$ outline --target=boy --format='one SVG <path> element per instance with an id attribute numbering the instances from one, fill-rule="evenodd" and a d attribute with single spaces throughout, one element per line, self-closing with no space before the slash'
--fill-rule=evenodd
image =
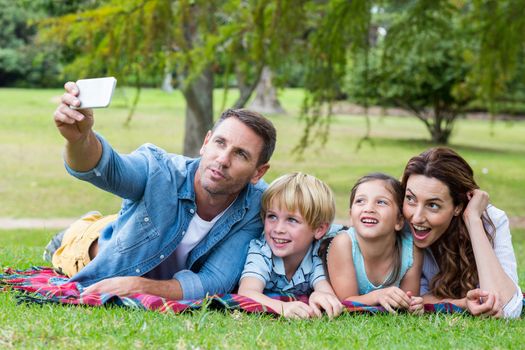
<path id="1" fill-rule="evenodd" d="M 285 317 L 299 318 L 320 317 L 322 308 L 330 318 L 339 315 L 342 311 L 343 307 L 326 279 L 321 259 L 317 255 L 319 240 L 324 236 L 335 216 L 335 205 L 332 192 L 326 184 L 313 176 L 301 173 L 291 173 L 274 180 L 263 194 L 261 212 L 264 223 L 264 238 L 252 240 L 241 278 L 238 294 L 246 296 L 280 313 Z M 309 298 L 309 305 L 299 301 L 284 302 L 273 299 L 263 294 L 271 292 L 285 292 L 300 295 L 308 294 L 313 291 Z"/>

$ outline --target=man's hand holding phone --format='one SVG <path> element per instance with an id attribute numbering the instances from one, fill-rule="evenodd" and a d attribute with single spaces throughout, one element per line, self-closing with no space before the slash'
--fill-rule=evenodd
<path id="1" fill-rule="evenodd" d="M 93 125 L 93 111 L 90 109 L 74 110 L 70 106 L 80 106 L 80 101 L 77 97 L 79 93 L 77 85 L 73 82 L 67 82 L 64 86 L 66 92 L 62 95 L 60 104 L 55 111 L 54 116 L 54 120 L 57 127 L 64 138 L 70 143 L 74 143 L 85 137 Z"/>
<path id="2" fill-rule="evenodd" d="M 74 143 L 87 136 L 94 123 L 92 108 L 108 107 L 116 83 L 116 79 L 112 77 L 107 78 L 85 79 L 75 82 L 67 82 L 64 86 L 66 91 L 61 98 L 61 103 L 56 110 L 54 114 L 54 120 L 57 127 L 64 138 L 69 142 Z"/>
<path id="3" fill-rule="evenodd" d="M 116 80 L 113 77 L 113 84 L 104 92 L 98 91 L 97 86 L 100 88 L 99 81 L 93 85 L 94 81 L 88 82 L 89 87 L 79 81 L 77 83 L 71 82 L 67 82 L 64 87 L 66 91 L 61 98 L 61 102 L 55 111 L 54 116 L 54 121 L 61 134 L 67 141 L 65 149 L 64 158 L 69 167 L 76 171 L 84 172 L 94 168 L 100 160 L 102 153 L 102 145 L 96 136 L 92 129 L 94 124 L 93 109 L 87 107 L 103 107 L 109 104 Z M 96 95 L 94 99 L 89 99 L 92 93 Z"/>

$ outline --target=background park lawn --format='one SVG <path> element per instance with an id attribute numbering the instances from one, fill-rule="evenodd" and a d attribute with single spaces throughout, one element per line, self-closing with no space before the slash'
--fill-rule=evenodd
<path id="1" fill-rule="evenodd" d="M 444 348 L 508 348 L 521 347 L 525 330 L 525 321 L 483 320 L 461 315 L 389 316 L 346 315 L 334 320 L 290 321 L 273 317 L 203 310 L 181 315 L 163 314 L 116 308 L 82 308 L 43 305 L 17 305 L 12 293 L 0 293 L 0 348 L 94 348 L 99 347 L 130 348 L 319 348 L 334 347 L 407 348 L 411 347 Z M 0 142 L 2 149 L 0 156 L 0 217 L 25 218 L 72 218 L 95 209 L 107 214 L 118 211 L 120 200 L 68 176 L 63 168 L 61 156 L 63 141 L 53 125 L 52 115 L 62 90 L 36 90 L 0 89 Z M 307 150 L 300 161 L 291 153 L 304 127 L 297 116 L 302 97 L 301 90 L 286 90 L 280 95 L 288 114 L 270 117 L 278 129 L 278 141 L 270 172 L 265 178 L 269 182 L 282 173 L 299 170 L 311 173 L 326 181 L 337 194 L 338 222 L 346 221 L 348 193 L 354 181 L 360 176 L 372 171 L 383 171 L 399 177 L 408 158 L 430 146 L 426 141 L 428 135 L 422 123 L 412 117 L 371 117 L 371 141 L 364 142 L 358 152 L 355 147 L 366 132 L 366 120 L 361 116 L 338 115 L 333 118 L 329 139 L 324 149 L 314 145 Z M 474 168 L 478 183 L 491 194 L 492 203 L 505 210 L 512 217 L 525 217 L 525 122 L 490 122 L 486 120 L 458 120 L 450 145 L 461 153 Z M 184 103 L 178 92 L 169 95 L 157 90 L 144 90 L 137 111 L 129 127 L 123 127 L 127 114 L 124 91 L 118 90 L 110 109 L 96 111 L 96 129 L 108 139 L 117 150 L 129 152 L 146 142 L 152 142 L 171 152 L 181 152 L 184 114 Z M 42 248 L 55 231 L 47 229 L 29 230 L 0 230 L 0 266 L 21 268 L 45 264 L 41 259 Z M 525 229 L 513 227 L 513 240 L 518 262 L 521 285 L 525 290 Z M 127 98 L 131 99 L 134 91 L 126 89 Z M 222 91 L 217 91 L 217 101 L 222 101 Z M 222 108 L 216 103 L 217 116 Z"/>

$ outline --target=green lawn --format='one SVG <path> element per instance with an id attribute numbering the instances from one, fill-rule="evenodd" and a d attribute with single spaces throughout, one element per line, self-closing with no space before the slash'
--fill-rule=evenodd
<path id="1" fill-rule="evenodd" d="M 525 320 L 496 320 L 475 318 L 465 315 L 446 315 L 428 314 L 420 317 L 405 314 L 372 316 L 345 314 L 334 320 L 327 319 L 300 321 L 281 319 L 272 316 L 204 310 L 177 315 L 118 308 L 93 308 L 50 305 L 17 305 L 13 293 L 0 293 L 0 348 L 5 349 L 13 348 L 94 349 L 98 347 L 121 349 L 140 348 L 153 349 L 202 349 L 215 348 L 236 349 L 255 348 L 293 349 L 356 348 L 426 348 L 430 349 L 463 348 L 521 348 L 525 329 Z M 44 263 L 41 259 L 42 248 L 52 233 L 44 230 L 13 230 L 0 232 L 0 249 L 1 265 L 23 268 Z M 519 272 L 521 281 L 525 281 L 525 230 L 514 230 L 514 244 L 520 268 Z"/>
<path id="2" fill-rule="evenodd" d="M 0 195 L 2 199 L 0 217 L 76 217 L 85 212 L 96 209 L 104 213 L 112 213 L 118 211 L 120 200 L 70 177 L 63 168 L 62 159 L 63 140 L 54 127 L 51 117 L 61 90 L 34 90 L 0 89 L 0 145 L 4 151 L 0 153 Z M 371 171 L 383 171 L 399 177 L 409 158 L 430 146 L 424 125 L 413 117 L 371 117 L 372 140 L 356 152 L 356 147 L 366 128 L 365 119 L 359 116 L 334 116 L 329 141 L 323 149 L 313 144 L 300 162 L 291 152 L 302 132 L 303 125 L 297 116 L 302 94 L 300 90 L 287 90 L 282 93 L 282 101 L 289 114 L 270 117 L 278 129 L 278 140 L 270 171 L 265 178 L 269 182 L 282 173 L 300 170 L 314 174 L 328 183 L 336 193 L 339 219 L 346 218 L 349 190 L 357 178 Z M 473 165 L 480 186 L 490 192 L 493 203 L 513 216 L 525 216 L 525 184 L 523 172 L 525 166 L 525 122 L 497 122 L 492 127 L 488 121 L 476 120 L 459 120 L 450 144 Z M 118 90 L 110 109 L 96 111 L 96 130 L 103 134 L 117 150 L 128 153 L 147 141 L 154 143 L 172 152 L 180 152 L 182 148 L 184 106 L 182 98 L 178 92 L 169 95 L 157 90 L 145 90 L 130 128 L 122 127 L 127 114 L 122 91 Z M 218 91 L 216 101 L 222 101 L 222 92 Z M 133 91 L 126 90 L 129 99 Z M 234 98 L 232 90 L 228 97 Z"/>
<path id="3" fill-rule="evenodd" d="M 267 316 L 202 310 L 182 315 L 163 314 L 116 308 L 92 308 L 40 305 L 17 305 L 12 293 L 0 293 L 0 348 L 119 348 L 175 348 L 179 349 L 240 348 L 312 349 L 339 348 L 522 348 L 525 320 L 512 321 L 479 319 L 461 315 L 427 315 L 419 317 L 404 314 L 393 316 L 344 315 L 334 320 L 291 321 Z M 68 176 L 63 168 L 61 157 L 63 142 L 52 123 L 52 113 L 61 90 L 32 90 L 0 89 L 0 142 L 3 150 L 0 154 L 0 194 L 1 198 L 0 217 L 74 217 L 95 208 L 108 213 L 118 210 L 119 200 Z M 323 150 L 313 146 L 300 162 L 290 154 L 303 128 L 297 117 L 302 92 L 288 89 L 281 96 L 289 114 L 271 117 L 278 130 L 278 143 L 268 181 L 285 172 L 301 170 L 320 176 L 336 191 L 339 221 L 345 218 L 349 190 L 356 178 L 370 171 L 384 171 L 399 177 L 408 158 L 429 146 L 425 129 L 417 119 L 397 117 L 372 118 L 373 143 L 367 143 L 356 153 L 356 146 L 365 129 L 365 120 L 358 116 L 334 116 L 329 142 Z M 480 120 L 459 120 L 451 144 L 473 165 L 480 186 L 490 192 L 492 202 L 513 216 L 525 216 L 525 174 L 525 122 L 496 123 L 491 127 L 489 122 Z M 174 152 L 180 152 L 184 111 L 180 94 L 167 95 L 159 91 L 146 90 L 130 128 L 121 127 L 126 114 L 121 90 L 109 109 L 97 111 L 96 127 L 119 151 L 128 152 L 146 142 L 152 142 Z M 41 255 L 43 247 L 54 232 L 50 230 L 2 230 L 0 234 L 0 265 L 21 268 L 42 264 Z M 513 239 L 518 262 L 521 285 L 525 290 L 525 229 L 513 229 Z"/>

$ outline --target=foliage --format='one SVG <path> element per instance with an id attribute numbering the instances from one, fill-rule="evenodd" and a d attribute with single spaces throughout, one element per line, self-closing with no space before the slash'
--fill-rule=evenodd
<path id="1" fill-rule="evenodd" d="M 469 108 L 490 105 L 493 112 L 509 104 L 507 90 L 522 91 L 523 49 L 525 25 L 523 0 L 409 0 L 341 0 L 319 1 L 285 0 L 215 0 L 211 1 L 167 0 L 74 0 L 63 2 L 48 0 L 24 2 L 20 10 L 10 2 L 3 0 L 14 12 L 36 8 L 31 18 L 38 19 L 49 15 L 58 16 L 40 21 L 39 49 L 26 45 L 32 52 L 6 46 L 0 53 L 0 75 L 2 65 L 34 82 L 56 83 L 58 61 L 69 62 L 65 68 L 65 79 L 99 75 L 117 75 L 120 85 L 151 86 L 159 84 L 166 72 L 176 72 L 175 80 L 187 99 L 187 120 L 191 122 L 186 136 L 195 149 L 212 122 L 212 101 L 208 101 L 213 86 L 237 86 L 242 93 L 231 105 L 238 107 L 245 105 L 257 83 L 263 66 L 269 66 L 277 75 L 275 80 L 280 87 L 291 81 L 305 86 L 308 92 L 303 104 L 304 132 L 297 149 L 303 150 L 317 140 L 322 144 L 327 141 L 332 102 L 349 94 L 366 105 L 376 102 L 403 105 L 414 112 L 427 126 L 435 142 L 446 142 L 451 132 L 455 118 L 471 100 Z M 229 93 L 227 89 L 219 106 L 224 110 Z M 9 12 L 15 23 L 27 23 Z M 12 37 L 13 30 L 7 24 L 4 31 Z M 386 30 L 386 37 L 380 36 L 378 29 Z M 33 72 L 21 71 L 35 65 Z M 512 108 L 517 110 L 522 104 L 513 104 Z M 199 132 L 188 136 L 194 128 Z M 348 80 L 352 89 L 346 91 Z M 512 94 L 513 100 L 522 95 Z"/>
<path id="2" fill-rule="evenodd" d="M 475 96 L 474 88 L 469 81 L 469 74 L 472 68 L 465 60 L 465 56 L 472 56 L 472 44 L 470 38 L 460 26 L 458 19 L 457 9 L 444 2 L 433 2 L 431 6 L 421 3 L 405 9 L 400 13 L 392 13 L 386 36 L 380 40 L 368 57 L 358 57 L 349 83 L 349 95 L 355 100 L 362 103 L 368 99 L 372 99 L 382 105 L 390 106 L 394 105 L 408 110 L 424 123 L 431 136 L 432 141 L 436 143 L 447 143 L 456 119 Z M 363 59 L 368 59 L 368 65 L 362 63 Z M 425 6 L 423 11 L 417 6 Z"/>
<path id="3" fill-rule="evenodd" d="M 305 123 L 304 132 L 295 150 L 300 153 L 316 139 L 320 139 L 320 144 L 325 144 L 327 140 L 331 113 L 329 104 L 327 114 L 322 109 L 324 103 L 333 101 L 340 95 L 343 79 L 346 73 L 349 54 L 357 54 L 368 51 L 369 44 L 368 37 L 373 2 L 366 0 L 349 1 L 341 0 L 328 1 L 321 14 L 320 18 L 309 37 L 306 55 L 306 68 L 305 87 L 308 92 L 304 100 L 302 114 Z"/>
<path id="4" fill-rule="evenodd" d="M 435 143 L 446 143 L 451 133 L 455 119 L 471 101 L 485 99 L 493 106 L 508 90 L 509 86 L 520 86 L 516 82 L 522 63 L 518 60 L 524 53 L 524 21 L 522 15 L 525 4 L 522 0 L 487 1 L 434 1 L 430 0 L 390 1 L 358 1 L 347 2 L 334 0 L 326 16 L 335 24 L 329 28 L 319 27 L 320 40 L 312 40 L 313 51 L 305 86 L 310 92 L 305 104 L 305 110 L 309 112 L 306 122 L 306 130 L 298 148 L 299 152 L 314 141 L 311 130 L 317 125 L 325 141 L 330 120 L 330 105 L 336 98 L 345 81 L 350 82 L 350 97 L 367 106 L 372 102 L 400 105 L 414 113 L 426 125 Z M 357 30 L 358 35 L 346 35 L 352 27 Z M 354 18 L 361 18 L 362 26 L 355 26 Z M 346 17 L 346 9 L 352 8 L 353 17 Z M 340 26 L 337 18 L 343 19 Z M 378 34 L 380 29 L 386 34 Z"/>
<path id="5" fill-rule="evenodd" d="M 49 48 L 42 49 L 33 46 L 33 37 L 35 33 L 35 28 L 29 22 L 43 15 L 43 12 L 36 5 L 31 2 L 22 2 L 21 6 L 15 2 L 7 0 L 0 0 L 0 7 L 3 9 L 0 12 L 0 86 L 17 85 L 27 85 L 42 84 L 41 86 L 52 85 L 57 82 L 55 76 L 58 70 L 56 62 L 58 56 Z"/>
<path id="6" fill-rule="evenodd" d="M 480 31 L 479 50 L 479 59 L 476 66 L 477 70 L 475 76 L 480 84 L 480 95 L 492 103 L 505 92 L 506 83 L 513 78 L 519 66 L 523 67 L 523 57 L 525 46 L 525 17 L 521 14 L 525 13 L 525 2 L 521 0 L 507 0 L 503 1 L 493 0 L 472 0 L 472 10 L 466 20 L 477 25 L 476 29 Z"/>
<path id="7" fill-rule="evenodd" d="M 480 110 L 485 111 L 490 106 L 490 111 L 496 115 L 500 114 L 523 115 L 525 110 L 525 51 L 520 53 L 519 54 L 517 63 L 511 78 L 506 85 L 505 93 L 499 93 L 488 107 L 487 104 L 488 99 L 478 95 L 476 100 L 469 104 L 468 109 L 471 110 Z"/>
<path id="8" fill-rule="evenodd" d="M 0 86 L 37 86 L 42 87 L 59 86 L 63 83 L 60 77 L 63 61 L 69 58 L 63 55 L 60 44 L 51 44 L 41 43 L 36 40 L 37 28 L 35 23 L 43 18 L 50 16 L 55 16 L 96 5 L 97 1 L 93 0 L 71 0 L 66 2 L 49 0 L 19 1 L 0 0 L 0 51 Z"/>
<path id="9" fill-rule="evenodd" d="M 41 22 L 41 36 L 44 41 L 62 43 L 67 48 L 82 47 L 82 52 L 67 68 L 69 72 L 82 76 L 98 74 L 116 74 L 123 82 L 129 82 L 128 76 L 156 76 L 159 80 L 166 69 L 176 71 L 179 85 L 188 85 L 207 67 L 212 67 L 213 71 L 231 72 L 233 66 L 239 65 L 241 70 L 249 70 L 254 67 L 261 67 L 267 63 L 276 65 L 286 47 L 291 45 L 283 35 L 280 40 L 274 40 L 284 31 L 295 30 L 301 16 L 302 8 L 297 0 L 279 2 L 228 0 L 205 1 L 135 0 L 131 1 L 111 0 L 92 10 L 71 14 L 58 18 L 49 18 Z M 255 73 L 251 70 L 247 75 Z"/>
<path id="10" fill-rule="evenodd" d="M 303 2 L 298 0 L 274 1 L 215 0 L 209 1 L 134 0 L 112 0 L 90 10 L 41 21 L 41 38 L 47 42 L 61 43 L 67 48 L 81 48 L 82 52 L 67 68 L 70 73 L 82 76 L 100 74 L 116 75 L 121 83 L 130 83 L 130 76 L 134 79 L 131 84 L 141 87 L 144 77 L 157 77 L 159 82 L 165 71 L 175 71 L 178 84 L 187 101 L 187 129 L 185 144 L 185 154 L 197 153 L 205 132 L 212 126 L 212 101 L 207 100 L 211 93 L 215 73 L 221 71 L 227 78 L 234 70 L 239 86 L 246 86 L 248 92 L 253 88 L 264 65 L 274 65 L 293 44 L 287 37 L 293 39 L 297 37 L 296 32 L 302 29 Z M 250 94 L 241 97 L 246 101 Z"/>

